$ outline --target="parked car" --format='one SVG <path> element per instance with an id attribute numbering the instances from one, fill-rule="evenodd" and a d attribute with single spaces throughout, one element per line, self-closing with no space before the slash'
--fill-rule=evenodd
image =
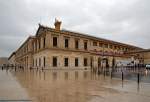
<path id="1" fill-rule="evenodd" d="M 150 64 L 146 64 L 146 69 L 150 69 Z"/>

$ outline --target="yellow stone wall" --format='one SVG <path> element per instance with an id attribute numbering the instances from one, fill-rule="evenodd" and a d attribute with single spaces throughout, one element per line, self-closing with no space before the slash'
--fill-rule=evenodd
<path id="1" fill-rule="evenodd" d="M 32 67 L 43 67 L 43 62 L 44 56 L 46 59 L 46 68 L 53 68 L 52 64 L 52 60 L 53 56 L 57 56 L 58 60 L 58 67 L 65 68 L 64 65 L 64 58 L 67 57 L 69 58 L 69 64 L 68 68 L 74 68 L 75 66 L 74 61 L 75 57 L 78 57 L 79 59 L 79 67 L 77 67 L 82 69 L 86 67 L 83 66 L 83 59 L 86 58 L 88 59 L 88 64 L 87 68 L 90 68 L 92 63 L 92 67 L 98 67 L 99 62 L 98 62 L 100 58 L 102 62 L 102 60 L 104 57 L 109 60 L 108 61 L 109 65 L 112 66 L 112 61 L 113 57 L 116 59 L 118 59 L 127 60 L 132 58 L 127 56 L 129 55 L 125 55 L 122 53 L 135 49 L 139 49 L 125 44 L 118 43 L 108 40 L 104 40 L 94 37 L 71 32 L 65 32 L 60 30 L 56 30 L 52 28 L 47 28 L 42 27 L 40 30 L 41 24 L 35 36 L 36 37 L 29 37 L 25 42 L 16 52 L 16 57 L 15 59 L 17 63 L 29 68 Z M 57 37 L 58 41 L 57 43 L 58 45 L 57 47 L 53 47 L 53 37 Z M 69 47 L 67 48 L 65 48 L 65 38 L 68 38 L 69 40 Z M 75 40 L 78 39 L 79 43 L 79 49 L 75 49 Z M 84 49 L 84 44 L 85 40 L 87 43 L 87 50 Z M 102 55 L 102 52 L 110 53 L 114 53 L 109 55 L 108 54 Z M 97 42 L 97 46 L 94 46 L 93 42 Z M 39 66 L 39 58 L 41 61 L 41 66 Z M 103 43 L 103 46 L 100 46 L 100 43 Z M 44 45 L 44 37 L 45 39 L 45 48 Z M 105 44 L 108 44 L 108 47 L 105 46 Z M 110 45 L 112 45 L 112 48 L 110 48 Z M 37 65 L 34 64 L 37 63 Z M 118 56 L 119 53 L 119 58 Z"/>

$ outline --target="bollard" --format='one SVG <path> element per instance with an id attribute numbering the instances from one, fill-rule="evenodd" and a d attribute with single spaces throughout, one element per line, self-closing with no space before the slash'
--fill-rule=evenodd
<path id="1" fill-rule="evenodd" d="M 98 75 L 100 75 L 100 70 L 98 70 Z"/>
<path id="2" fill-rule="evenodd" d="M 44 73 L 44 81 L 45 79 L 45 71 Z"/>
<path id="3" fill-rule="evenodd" d="M 104 78 L 106 75 L 106 70 L 104 70 Z"/>
<path id="4" fill-rule="evenodd" d="M 124 76 L 122 71 L 122 82 L 124 80 Z"/>
<path id="5" fill-rule="evenodd" d="M 111 72 L 111 80 L 112 78 L 112 70 Z"/>
<path id="6" fill-rule="evenodd" d="M 137 77 L 137 81 L 139 85 L 140 79 L 140 74 L 138 72 Z"/>

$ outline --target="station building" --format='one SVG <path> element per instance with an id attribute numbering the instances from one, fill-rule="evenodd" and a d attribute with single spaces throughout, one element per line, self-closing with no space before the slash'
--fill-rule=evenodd
<path id="1" fill-rule="evenodd" d="M 103 66 L 112 67 L 116 65 L 117 63 L 125 61 L 130 62 L 133 60 L 138 60 L 138 63 L 144 64 L 144 57 L 146 56 L 140 56 L 143 54 L 141 54 L 137 58 L 137 54 L 133 53 L 134 52 L 143 51 L 144 49 L 135 46 L 122 43 L 106 39 L 96 37 L 72 31 L 66 30 L 61 29 L 61 21 L 55 20 L 55 28 L 44 26 L 40 24 L 36 33 L 35 36 L 30 36 L 13 54 L 15 54 L 15 58 L 11 57 L 12 55 L 10 56 L 9 60 L 14 60 L 15 64 L 19 64 L 25 67 L 26 68 L 33 68 L 54 69 L 82 69 L 97 68 Z"/>

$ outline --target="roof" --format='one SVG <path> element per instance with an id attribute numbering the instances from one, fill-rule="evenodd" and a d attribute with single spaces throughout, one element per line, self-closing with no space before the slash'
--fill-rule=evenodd
<path id="1" fill-rule="evenodd" d="M 8 57 L 8 61 L 14 54 L 15 56 L 16 52 L 15 52 L 11 53 L 12 54 Z"/>
<path id="2" fill-rule="evenodd" d="M 17 52 L 28 40 L 31 39 L 35 38 L 35 36 L 29 36 L 24 42 L 16 51 Z"/>
<path id="3" fill-rule="evenodd" d="M 143 50 L 144 49 L 136 46 L 123 43 L 111 40 L 98 37 L 92 36 L 88 34 L 85 34 L 73 31 L 67 30 L 62 29 L 62 30 L 59 31 L 61 33 L 69 33 L 71 35 L 76 36 L 83 37 L 96 40 L 101 40 L 105 42 L 109 42 L 114 44 L 122 46 L 126 46 L 134 48 Z M 45 30 L 46 29 L 54 32 L 58 32 L 58 31 L 54 29 L 54 28 L 49 27 L 39 24 L 39 27 L 36 33 L 36 36 L 38 36 L 38 34 L 40 31 L 41 30 Z"/>
<path id="4" fill-rule="evenodd" d="M 132 53 L 141 53 L 146 52 L 150 52 L 150 49 L 143 49 L 141 50 L 128 52 L 126 52 L 131 54 Z"/>

